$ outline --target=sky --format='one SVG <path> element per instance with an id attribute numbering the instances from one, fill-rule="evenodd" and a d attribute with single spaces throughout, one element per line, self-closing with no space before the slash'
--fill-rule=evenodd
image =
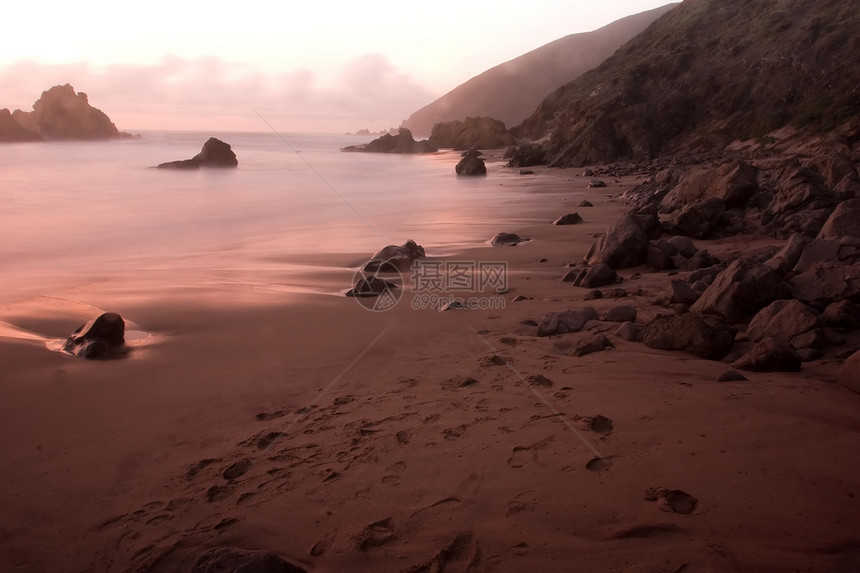
<path id="1" fill-rule="evenodd" d="M 31 110 L 33 102 L 50 86 L 68 83 L 89 96 L 89 102 L 109 115 L 119 129 L 126 131 L 166 129 L 260 131 L 268 130 L 341 133 L 365 128 L 375 131 L 397 126 L 412 113 L 481 72 L 569 34 L 594 30 L 622 17 L 664 5 L 669 0 L 533 0 L 529 2 L 502 0 L 493 2 L 374 0 L 342 2 L 295 2 L 163 0 L 130 3 L 44 0 L 3 6 L 4 31 L 0 36 L 0 108 Z"/>

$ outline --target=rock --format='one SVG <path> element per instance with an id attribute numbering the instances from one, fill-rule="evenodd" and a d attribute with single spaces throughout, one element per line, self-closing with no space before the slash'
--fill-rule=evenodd
<path id="1" fill-rule="evenodd" d="M 229 547 L 220 547 L 206 550 L 197 560 L 191 568 L 191 573 L 306 573 L 306 570 L 285 560 L 274 553 L 263 551 L 254 551 Z"/>
<path id="2" fill-rule="evenodd" d="M 504 148 L 511 145 L 513 139 L 502 121 L 487 117 L 469 117 L 462 121 L 458 120 L 437 123 L 433 127 L 428 142 L 431 146 L 438 148 L 466 149 L 473 148 L 491 149 Z"/>
<path id="3" fill-rule="evenodd" d="M 125 331 L 125 322 L 118 313 L 104 313 L 95 319 L 81 326 L 69 336 L 63 346 L 63 350 L 74 355 L 88 359 L 105 359 L 113 357 L 126 351 L 124 335 Z"/>
<path id="4" fill-rule="evenodd" d="M 602 263 L 597 263 L 587 269 L 585 273 L 581 278 L 578 276 L 572 285 L 587 288 L 597 288 L 612 284 L 617 280 L 617 273 L 607 265 Z"/>
<path id="5" fill-rule="evenodd" d="M 405 128 L 400 128 L 397 135 L 385 134 L 367 144 L 347 147 L 341 151 L 352 152 L 390 153 L 401 154 L 424 153 L 432 153 L 438 150 L 426 141 L 415 141 L 411 131 Z"/>
<path id="6" fill-rule="evenodd" d="M 584 258 L 584 262 L 590 265 L 604 263 L 617 270 L 637 266 L 644 262 L 649 244 L 649 238 L 645 231 L 639 218 L 633 213 L 628 213 L 615 222 L 599 240 L 594 243 Z"/>
<path id="7" fill-rule="evenodd" d="M 715 168 L 709 166 L 692 168 L 680 177 L 677 184 L 661 201 L 661 210 L 665 212 L 671 212 L 707 198 L 716 198 L 722 200 L 727 208 L 743 206 L 758 190 L 757 169 L 742 161 L 738 160 L 729 162 Z"/>
<path id="8" fill-rule="evenodd" d="M 686 313 L 679 316 L 665 316 L 654 319 L 645 327 L 643 335 L 643 343 L 652 348 L 667 350 L 683 350 L 700 357 L 713 360 L 719 360 L 728 353 L 734 343 L 736 329 L 720 317 L 713 315 L 701 315 L 693 313 Z"/>
<path id="9" fill-rule="evenodd" d="M 584 277 L 587 269 L 575 267 L 565 273 L 565 275 L 561 278 L 561 282 L 570 283 L 576 282 L 580 275 Z"/>
<path id="10" fill-rule="evenodd" d="M 415 262 L 425 256 L 425 249 L 412 240 L 408 240 L 405 244 L 400 246 L 394 245 L 389 245 L 373 255 L 372 259 L 363 267 L 366 272 L 404 272 L 410 270 Z"/>
<path id="11" fill-rule="evenodd" d="M 106 114 L 89 104 L 87 95 L 82 92 L 76 93 L 72 85 L 66 84 L 53 87 L 42 93 L 40 99 L 34 103 L 32 112 L 16 110 L 11 114 L 15 121 L 27 130 L 40 136 L 45 139 L 56 140 L 89 140 L 112 139 L 123 137 Z"/>
<path id="12" fill-rule="evenodd" d="M 799 274 L 791 278 L 789 282 L 794 298 L 807 302 L 818 302 L 827 304 L 842 300 L 851 299 L 860 295 L 860 262 L 849 266 L 835 262 L 820 262 L 812 265 Z"/>
<path id="13" fill-rule="evenodd" d="M 833 193 L 825 184 L 820 175 L 809 169 L 792 167 L 779 177 L 777 183 L 777 191 L 773 196 L 769 205 L 762 213 L 761 222 L 777 236 L 786 237 L 797 232 L 809 237 L 815 237 L 821 230 L 836 203 Z"/>
<path id="14" fill-rule="evenodd" d="M 533 175 L 536 173 L 532 170 L 528 169 L 520 169 L 518 173 L 520 175 Z"/>
<path id="15" fill-rule="evenodd" d="M 773 269 L 782 276 L 795 267 L 808 242 L 808 238 L 799 233 L 794 233 L 789 238 L 785 245 L 774 256 L 767 260 L 764 264 Z"/>
<path id="16" fill-rule="evenodd" d="M 844 201 L 838 204 L 836 208 L 824 224 L 816 238 L 823 239 L 831 239 L 838 240 L 844 237 L 849 236 L 860 237 L 860 198 L 855 198 Z"/>
<path id="17" fill-rule="evenodd" d="M 603 188 L 607 187 L 606 182 L 600 179 L 591 179 L 587 184 L 588 189 L 589 188 Z"/>
<path id="18" fill-rule="evenodd" d="M 643 334 L 643 326 L 632 322 L 624 322 L 615 330 L 614 334 L 622 339 L 633 342 L 641 342 Z"/>
<path id="19" fill-rule="evenodd" d="M 826 326 L 837 328 L 842 328 L 851 329 L 860 328 L 860 307 L 848 300 L 843 300 L 829 304 L 825 309 L 821 317 L 821 323 Z"/>
<path id="20" fill-rule="evenodd" d="M 692 240 L 687 237 L 676 235 L 668 239 L 667 243 L 675 248 L 677 252 L 685 258 L 690 258 L 695 255 L 698 251 Z"/>
<path id="21" fill-rule="evenodd" d="M 558 334 L 576 332 L 580 331 L 589 320 L 599 320 L 599 317 L 595 309 L 591 307 L 586 307 L 576 310 L 568 310 L 560 312 L 551 312 L 547 313 L 538 325 L 537 335 L 541 337 Z"/>
<path id="22" fill-rule="evenodd" d="M 799 335 L 817 328 L 819 324 L 819 317 L 808 307 L 800 301 L 792 299 L 788 300 L 778 300 L 759 311 L 751 321 L 747 330 L 747 336 L 751 341 L 756 342 L 760 341 L 767 337 L 775 337 L 787 341 Z"/>
<path id="23" fill-rule="evenodd" d="M 596 352 L 603 351 L 610 348 L 614 348 L 614 345 L 602 334 L 596 334 L 575 343 L 568 353 L 572 356 L 581 357 Z"/>
<path id="24" fill-rule="evenodd" d="M 860 351 L 857 351 L 848 358 L 843 364 L 837 374 L 837 383 L 857 393 L 860 393 Z"/>
<path id="25" fill-rule="evenodd" d="M 675 233 L 702 239 L 710 236 L 724 224 L 725 204 L 721 199 L 712 197 L 685 206 L 673 214 L 669 222 L 668 230 Z"/>
<path id="26" fill-rule="evenodd" d="M 557 219 L 553 222 L 553 225 L 571 225 L 576 224 L 582 222 L 581 216 L 577 213 L 571 213 L 562 216 Z"/>
<path id="27" fill-rule="evenodd" d="M 790 344 L 797 350 L 808 349 L 820 349 L 827 345 L 827 338 L 822 329 L 817 328 L 793 336 L 787 339 Z"/>
<path id="28" fill-rule="evenodd" d="M 699 296 L 687 282 L 677 279 L 673 279 L 670 283 L 669 291 L 664 296 L 669 303 L 690 305 L 698 300 Z"/>
<path id="29" fill-rule="evenodd" d="M 719 382 L 746 381 L 749 380 L 744 376 L 738 372 L 734 370 L 727 370 L 718 376 L 715 381 Z"/>
<path id="30" fill-rule="evenodd" d="M 707 268 L 719 264 L 719 259 L 712 255 L 705 249 L 702 249 L 698 251 L 681 266 L 682 270 L 695 270 Z"/>
<path id="31" fill-rule="evenodd" d="M 17 142 L 42 141 L 44 138 L 34 131 L 30 131 L 13 119 L 11 112 L 7 109 L 0 109 L 0 142 Z"/>
<path id="32" fill-rule="evenodd" d="M 516 246 L 522 242 L 530 241 L 531 239 L 527 237 L 521 237 L 512 233 L 501 232 L 495 235 L 490 241 L 492 246 Z"/>
<path id="33" fill-rule="evenodd" d="M 718 275 L 697 301 L 690 307 L 692 312 L 718 314 L 731 322 L 739 322 L 775 300 L 792 298 L 792 291 L 779 275 L 772 269 L 749 258 L 741 258 L 734 261 Z"/>
<path id="34" fill-rule="evenodd" d="M 624 289 L 615 287 L 617 288 L 608 289 L 602 293 L 602 298 L 612 299 L 623 298 L 628 296 L 628 292 Z"/>
<path id="35" fill-rule="evenodd" d="M 238 166 L 238 161 L 235 154 L 232 150 L 230 145 L 211 136 L 204 144 L 200 152 L 191 159 L 174 161 L 158 164 L 156 168 L 167 169 L 199 169 L 200 167 L 225 168 L 234 168 Z"/>
<path id="36" fill-rule="evenodd" d="M 676 268 L 672 256 L 678 252 L 674 247 L 664 241 L 656 240 L 651 240 L 646 251 L 645 264 L 656 270 L 666 270 Z"/>
<path id="37" fill-rule="evenodd" d="M 823 239 L 814 239 L 806 243 L 803 249 L 800 256 L 792 270 L 798 273 L 802 272 L 814 264 L 824 262 L 839 261 L 840 244 L 837 240 Z"/>
<path id="38" fill-rule="evenodd" d="M 516 147 L 511 147 L 506 150 L 505 157 L 509 159 L 507 166 L 516 168 L 529 167 L 537 165 L 542 165 L 546 163 L 545 156 L 545 152 L 542 146 L 535 144 L 527 144 Z"/>
<path id="39" fill-rule="evenodd" d="M 748 352 L 732 363 L 732 367 L 743 370 L 763 372 L 800 372 L 802 359 L 798 352 L 787 342 L 773 337 L 769 337 L 760 341 Z"/>
<path id="40" fill-rule="evenodd" d="M 238 160 L 230 145 L 214 137 L 210 137 L 204 144 L 201 151 L 192 160 L 196 161 L 201 167 L 214 167 L 218 168 L 225 167 L 238 167 Z"/>
<path id="41" fill-rule="evenodd" d="M 583 300 L 585 301 L 603 299 L 603 292 L 597 289 L 595 289 L 590 291 L 584 295 Z"/>
<path id="42" fill-rule="evenodd" d="M 486 175 L 487 171 L 484 160 L 479 156 L 480 152 L 476 150 L 471 150 L 462 154 L 462 158 L 455 167 L 455 171 L 457 175 L 468 176 L 479 176 Z"/>
<path id="43" fill-rule="evenodd" d="M 593 207 L 593 204 L 590 202 L 586 200 L 582 200 L 581 202 L 577 204 L 577 207 Z"/>
<path id="44" fill-rule="evenodd" d="M 379 296 L 391 292 L 391 289 L 399 288 L 399 285 L 389 281 L 387 281 L 376 276 L 371 276 L 357 280 L 353 288 L 346 293 L 346 296 L 355 297 L 366 297 Z"/>
<path id="45" fill-rule="evenodd" d="M 628 322 L 635 323 L 637 316 L 637 309 L 631 305 L 621 305 L 611 308 L 604 316 L 604 320 L 610 322 L 619 322 L 623 323 Z"/>

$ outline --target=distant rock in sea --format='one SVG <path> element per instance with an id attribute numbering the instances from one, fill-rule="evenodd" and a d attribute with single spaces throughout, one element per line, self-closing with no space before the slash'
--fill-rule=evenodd
<path id="1" fill-rule="evenodd" d="M 483 153 L 477 150 L 473 149 L 463 153 L 460 161 L 455 167 L 455 171 L 457 175 L 468 176 L 480 176 L 488 174 L 484 160 L 479 156 Z"/>
<path id="2" fill-rule="evenodd" d="M 40 135 L 25 128 L 15 121 L 11 112 L 7 109 L 0 109 L 0 142 L 15 142 L 38 141 L 44 140 Z"/>
<path id="3" fill-rule="evenodd" d="M 67 84 L 60 86 L 55 86 L 44 92 L 34 104 L 32 113 L 16 109 L 12 114 L 13 119 L 25 129 L 46 139 L 55 140 L 85 140 L 116 139 L 129 135 L 120 133 L 114 124 L 105 113 L 89 104 L 88 95 L 82 92 L 76 93 L 72 85 Z"/>
<path id="4" fill-rule="evenodd" d="M 426 140 L 419 141 L 415 141 L 411 131 L 405 128 L 400 128 L 397 135 L 386 134 L 366 144 L 345 147 L 341 151 L 353 152 L 394 153 L 400 154 L 423 153 L 432 153 L 438 150 Z"/>
<path id="5" fill-rule="evenodd" d="M 202 167 L 227 168 L 234 168 L 238 166 L 238 161 L 235 152 L 233 152 L 230 145 L 214 137 L 210 137 L 203 146 L 201 152 L 190 159 L 167 162 L 157 165 L 157 168 L 166 169 L 198 169 Z"/>

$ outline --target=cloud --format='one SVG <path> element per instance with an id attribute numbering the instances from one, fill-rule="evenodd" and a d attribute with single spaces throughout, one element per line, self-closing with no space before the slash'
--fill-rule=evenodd
<path id="1" fill-rule="evenodd" d="M 326 85 L 312 70 L 300 68 L 280 73 L 265 73 L 248 64 L 229 62 L 214 57 L 188 58 L 168 56 L 153 64 L 113 64 L 99 69 L 85 64 L 47 65 L 32 61 L 22 61 L 0 68 L 0 107 L 29 109 L 42 91 L 54 85 L 69 83 L 89 95 L 90 103 L 106 112 L 121 130 L 152 129 L 266 130 L 266 125 L 259 118 L 258 113 L 281 131 L 346 131 L 365 127 L 377 129 L 398 125 L 408 115 L 437 97 L 397 69 L 383 55 L 366 53 L 345 64 L 341 77 Z"/>

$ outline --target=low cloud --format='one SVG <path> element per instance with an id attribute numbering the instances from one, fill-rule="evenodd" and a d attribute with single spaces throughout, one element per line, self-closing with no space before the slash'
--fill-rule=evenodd
<path id="1" fill-rule="evenodd" d="M 121 130 L 152 129 L 257 130 L 268 129 L 257 113 L 279 131 L 318 131 L 339 132 L 363 128 L 380 129 L 398 125 L 410 114 L 437 97 L 396 68 L 381 54 L 366 54 L 347 62 L 340 79 L 325 85 L 312 70 L 299 68 L 282 73 L 265 73 L 248 64 L 228 62 L 212 57 L 189 59 L 169 55 L 154 64 L 116 64 L 97 69 L 85 64 L 48 65 L 30 61 L 22 61 L 0 68 L 0 107 L 29 109 L 43 91 L 54 85 L 70 83 L 76 90 L 86 92 L 92 104 L 106 112 Z"/>

